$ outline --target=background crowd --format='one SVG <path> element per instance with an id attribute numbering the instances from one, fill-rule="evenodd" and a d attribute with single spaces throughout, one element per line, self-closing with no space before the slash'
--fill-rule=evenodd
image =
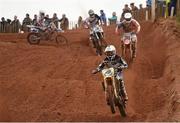
<path id="1" fill-rule="evenodd" d="M 112 12 L 112 16 L 108 18 L 107 19 L 106 14 L 104 10 L 100 10 L 99 13 L 99 15 L 104 25 L 105 26 L 115 24 L 118 22 L 116 21 L 122 21 L 123 19 L 124 14 L 127 12 L 131 12 L 133 16 L 136 20 L 145 20 L 146 12 L 147 10 L 149 14 L 148 16 L 150 17 L 151 16 L 151 12 L 152 0 L 147 0 L 146 3 L 146 8 L 143 8 L 141 3 L 138 7 L 133 3 L 130 3 L 130 5 L 126 4 L 124 6 L 120 19 L 118 19 L 116 12 Z M 37 25 L 38 18 L 38 14 L 34 14 L 34 16 L 33 18 L 27 13 L 22 21 L 22 24 L 21 22 L 15 14 L 14 19 L 15 20 L 6 19 L 5 17 L 1 17 L 0 26 L 0 33 L 18 33 L 22 31 L 24 32 L 28 32 L 29 31 L 27 27 L 27 25 Z M 174 10 L 173 15 L 175 16 L 177 12 L 177 0 L 157 0 L 156 8 L 159 12 L 162 17 L 166 16 L 170 16 L 172 8 L 174 7 Z M 69 19 L 67 18 L 65 14 L 62 14 L 62 16 L 60 19 L 57 15 L 57 13 L 54 13 L 52 17 L 48 17 L 50 16 L 47 14 L 45 15 L 45 19 L 44 23 L 47 25 L 52 21 L 54 22 L 57 28 L 61 28 L 63 30 L 68 30 L 70 25 Z M 85 19 L 82 18 L 82 16 L 79 16 L 78 21 L 73 28 L 83 28 L 83 24 Z"/>

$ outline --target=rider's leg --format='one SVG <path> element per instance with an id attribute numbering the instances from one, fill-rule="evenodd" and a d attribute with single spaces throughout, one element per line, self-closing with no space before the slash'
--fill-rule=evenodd
<path id="1" fill-rule="evenodd" d="M 116 77 L 119 83 L 120 93 L 121 93 L 125 100 L 126 102 L 128 100 L 127 91 L 126 93 L 125 85 L 123 80 L 123 76 L 122 72 L 118 72 Z"/>
<path id="2" fill-rule="evenodd" d="M 93 48 L 97 47 L 95 46 L 95 42 L 93 40 L 93 34 L 90 34 L 90 38 L 89 39 L 93 46 Z"/>
<path id="3" fill-rule="evenodd" d="M 123 96 L 126 102 L 128 100 L 127 91 L 126 93 L 125 85 L 123 80 L 119 80 L 120 84 L 120 89 Z"/>
<path id="4" fill-rule="evenodd" d="M 133 56 L 135 59 L 136 55 L 137 43 L 137 36 L 134 34 L 132 34 L 132 44 Z"/>

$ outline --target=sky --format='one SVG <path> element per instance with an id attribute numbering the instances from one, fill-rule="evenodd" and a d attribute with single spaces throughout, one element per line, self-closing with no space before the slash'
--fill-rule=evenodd
<path id="1" fill-rule="evenodd" d="M 0 18 L 4 16 L 6 20 L 8 18 L 13 20 L 15 14 L 16 15 L 17 15 L 19 20 L 22 22 L 23 18 L 25 17 L 26 13 L 29 13 L 31 18 L 33 19 L 34 14 L 38 14 L 40 10 L 44 11 L 46 13 L 44 14 L 49 14 L 50 17 L 52 17 L 53 13 L 57 13 L 57 15 L 60 19 L 62 16 L 62 14 L 66 14 L 66 15 L 70 21 L 77 21 L 78 17 L 81 16 L 84 18 L 88 17 L 88 11 L 89 9 L 93 9 L 98 15 L 100 14 L 99 12 L 102 8 L 106 14 L 107 17 L 111 17 L 113 11 L 115 11 L 116 12 L 118 17 L 120 17 L 124 4 L 128 4 L 132 2 L 134 2 L 137 7 L 139 7 L 139 4 L 143 3 L 143 7 L 145 7 L 145 1 L 147 0 L 0 0 Z"/>

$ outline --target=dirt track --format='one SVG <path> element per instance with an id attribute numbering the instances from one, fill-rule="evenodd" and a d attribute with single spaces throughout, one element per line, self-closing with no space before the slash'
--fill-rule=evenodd
<path id="1" fill-rule="evenodd" d="M 139 35 L 137 58 L 131 67 L 124 73 L 127 91 L 129 96 L 128 109 L 128 116 L 125 118 L 121 118 L 118 112 L 114 115 L 112 115 L 108 106 L 106 106 L 101 84 L 102 79 L 100 74 L 96 75 L 91 75 L 91 70 L 99 64 L 102 58 L 96 56 L 92 50 L 88 45 L 88 30 L 78 30 L 77 33 L 72 31 L 65 34 L 67 36 L 70 43 L 68 47 L 66 46 L 56 47 L 50 43 L 48 44 L 43 43 L 39 46 L 33 46 L 26 43 L 25 35 L 19 35 L 17 36 L 12 34 L 4 36 L 0 35 L 0 106 L 0 121 L 170 121 L 170 111 L 168 90 L 169 86 L 172 81 L 171 75 L 167 73 L 166 64 L 168 51 L 167 44 L 163 43 L 170 38 L 165 36 L 160 27 L 153 25 L 149 22 L 141 22 L 142 29 Z M 110 28 L 105 31 L 107 41 L 115 45 L 120 54 L 119 36 L 114 36 L 114 28 Z"/>

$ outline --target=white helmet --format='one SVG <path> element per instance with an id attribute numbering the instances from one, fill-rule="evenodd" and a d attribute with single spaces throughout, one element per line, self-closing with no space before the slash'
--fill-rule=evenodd
<path id="1" fill-rule="evenodd" d="M 94 12 L 91 8 L 88 12 L 88 13 L 90 16 L 94 15 Z"/>
<path id="2" fill-rule="evenodd" d="M 128 24 L 129 23 L 130 23 L 132 19 L 132 14 L 128 12 L 129 13 L 125 13 L 124 18 Z"/>
<path id="3" fill-rule="evenodd" d="M 116 47 L 115 49 L 114 45 L 109 45 L 105 48 L 105 52 L 104 50 L 106 56 L 111 59 L 115 57 L 116 55 Z"/>

